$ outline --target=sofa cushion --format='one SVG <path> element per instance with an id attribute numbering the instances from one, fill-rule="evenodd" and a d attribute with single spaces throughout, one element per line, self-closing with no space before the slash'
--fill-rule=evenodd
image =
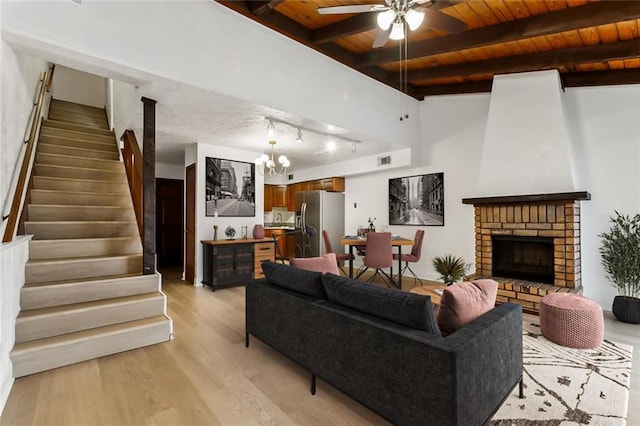
<path id="1" fill-rule="evenodd" d="M 498 283 L 490 279 L 484 279 L 471 282 L 466 282 L 456 283 L 444 289 L 436 317 L 439 328 L 444 336 L 453 333 L 465 325 L 470 323 L 494 308 L 497 294 Z"/>
<path id="2" fill-rule="evenodd" d="M 262 262 L 263 271 L 267 280 L 272 284 L 277 286 L 282 287 L 301 293 L 319 298 L 326 299 L 326 294 L 321 279 L 322 274 L 319 272 L 309 271 L 269 261 Z"/>
<path id="3" fill-rule="evenodd" d="M 340 275 L 335 254 L 336 253 L 329 253 L 320 257 L 298 258 L 291 259 L 290 264 L 296 268 L 324 273 L 331 273 L 336 275 Z"/>
<path id="4" fill-rule="evenodd" d="M 433 334 L 441 335 L 437 325 L 430 297 L 404 292 L 399 290 L 384 288 L 347 278 L 331 274 L 326 274 L 321 277 L 328 300 L 334 303 L 413 328 L 422 330 Z"/>

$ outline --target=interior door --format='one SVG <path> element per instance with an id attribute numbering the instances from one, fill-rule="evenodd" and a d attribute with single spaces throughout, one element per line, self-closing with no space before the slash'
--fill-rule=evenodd
<path id="1" fill-rule="evenodd" d="M 158 266 L 162 267 L 173 266 L 183 266 L 183 203 L 184 180 L 156 178 L 156 247 L 158 259 Z"/>
<path id="2" fill-rule="evenodd" d="M 186 168 L 186 184 L 185 233 L 184 239 L 185 243 L 185 263 L 185 281 L 192 283 L 194 283 L 195 277 L 195 252 L 196 248 L 195 229 L 195 188 L 196 182 L 195 163 Z"/>

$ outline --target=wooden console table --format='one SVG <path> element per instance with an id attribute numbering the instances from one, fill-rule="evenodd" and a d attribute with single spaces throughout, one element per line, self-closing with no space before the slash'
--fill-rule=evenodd
<path id="1" fill-rule="evenodd" d="M 261 266 L 261 262 L 266 260 L 275 261 L 275 252 L 274 239 L 260 239 L 208 240 L 202 240 L 203 250 L 203 278 L 202 283 L 211 287 L 213 291 L 217 289 L 243 285 L 247 280 L 264 277 Z"/>

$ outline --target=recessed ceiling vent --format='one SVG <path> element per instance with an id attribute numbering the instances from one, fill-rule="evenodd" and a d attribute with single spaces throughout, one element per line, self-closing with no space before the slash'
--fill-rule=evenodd
<path id="1" fill-rule="evenodd" d="M 378 165 L 381 166 L 386 165 L 390 165 L 391 163 L 391 156 L 386 156 L 384 157 L 379 157 L 378 160 Z"/>
<path id="2" fill-rule="evenodd" d="M 288 180 L 292 180 L 294 179 L 294 175 L 292 174 L 288 174 Z"/>

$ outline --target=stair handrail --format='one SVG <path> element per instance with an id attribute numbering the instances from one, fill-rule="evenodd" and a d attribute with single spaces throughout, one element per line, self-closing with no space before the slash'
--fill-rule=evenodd
<path id="1" fill-rule="evenodd" d="M 128 129 L 122 134 L 121 139 L 123 142 L 122 154 L 130 190 L 139 231 L 141 238 L 143 235 L 144 224 L 143 219 L 143 157 L 136 138 L 134 131 Z"/>
<path id="2" fill-rule="evenodd" d="M 3 220 L 8 219 L 2 242 L 7 243 L 12 241 L 16 233 L 18 222 L 23 210 L 26 194 L 27 186 L 35 158 L 35 153 L 42 123 L 42 116 L 46 98 L 46 94 L 50 92 L 53 74 L 55 67 L 53 63 L 49 70 L 42 73 L 40 80 L 40 86 L 32 110 L 32 119 L 30 123 L 29 138 L 25 141 L 26 147 L 22 160 L 22 164 L 20 170 L 9 213 Z"/>

